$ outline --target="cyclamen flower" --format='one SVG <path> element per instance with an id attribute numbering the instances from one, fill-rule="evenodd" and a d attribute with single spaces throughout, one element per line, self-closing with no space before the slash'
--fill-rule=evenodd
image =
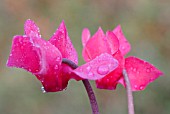
<path id="1" fill-rule="evenodd" d="M 39 29 L 35 23 L 31 20 L 30 19 L 25 22 L 24 28 L 25 34 L 26 35 L 18 35 L 14 36 L 12 46 L 11 52 L 9 58 L 7 62 L 7 66 L 12 67 L 22 68 L 30 72 L 36 76 L 38 80 L 40 80 L 42 84 L 45 91 L 48 92 L 55 92 L 60 91 L 66 88 L 69 80 L 72 79 L 79 80 L 86 79 L 86 77 L 94 75 L 90 78 L 94 80 L 95 80 L 103 77 L 118 66 L 118 61 L 108 54 L 104 53 L 98 56 L 91 61 L 81 66 L 74 70 L 73 74 L 73 69 L 66 64 L 62 63 L 62 58 L 66 58 L 72 61 L 77 64 L 78 64 L 78 58 L 77 53 L 75 49 L 72 44 L 67 32 L 66 27 L 63 21 L 52 37 L 47 41 L 42 39 L 40 33 Z M 105 67 L 107 71 L 104 75 L 97 72 L 102 72 L 101 67 Z"/>
<path id="2" fill-rule="evenodd" d="M 107 53 L 113 56 L 114 58 L 118 60 L 119 64 L 119 66 L 114 70 L 101 79 L 96 80 L 97 87 L 101 89 L 115 89 L 118 83 L 121 83 L 124 87 L 125 85 L 122 72 L 125 68 L 128 74 L 131 85 L 131 87 L 133 91 L 144 90 L 148 84 L 156 79 L 161 75 L 163 74 L 162 72 L 155 67 L 149 63 L 136 57 L 132 57 L 124 58 L 125 55 L 130 51 L 131 47 L 129 43 L 126 39 L 121 29 L 121 26 L 119 25 L 112 31 L 106 31 L 106 36 L 101 28 L 97 29 L 99 30 L 91 37 L 90 35 L 90 31 L 86 28 L 83 30 L 82 35 L 83 52 L 82 54 L 85 61 L 88 62 L 95 58 L 97 56 L 103 53 Z"/>

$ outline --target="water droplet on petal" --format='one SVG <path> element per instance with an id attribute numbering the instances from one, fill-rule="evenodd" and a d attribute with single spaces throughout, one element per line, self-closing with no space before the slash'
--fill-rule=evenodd
<path id="1" fill-rule="evenodd" d="M 64 88 L 63 91 L 67 90 L 67 88 Z"/>
<path id="2" fill-rule="evenodd" d="M 55 65 L 54 69 L 57 70 L 58 69 L 58 65 Z"/>
<path id="3" fill-rule="evenodd" d="M 64 35 L 61 35 L 60 38 L 63 39 L 64 37 Z"/>
<path id="4" fill-rule="evenodd" d="M 45 80 L 41 80 L 42 84 L 44 81 Z M 41 88 L 42 88 L 42 87 L 41 86 Z"/>
<path id="5" fill-rule="evenodd" d="M 84 70 L 81 68 L 78 69 L 82 72 Z"/>
<path id="6" fill-rule="evenodd" d="M 135 72 L 138 70 L 135 68 L 132 70 Z"/>
<path id="7" fill-rule="evenodd" d="M 121 47 L 123 51 L 125 48 L 123 45 L 122 47 Z"/>
<path id="8" fill-rule="evenodd" d="M 150 68 L 148 68 L 147 67 L 146 72 L 150 73 L 148 72 L 151 72 Z"/>
<path id="9" fill-rule="evenodd" d="M 44 41 L 44 45 L 47 45 L 46 41 L 45 43 Z"/>
<path id="10" fill-rule="evenodd" d="M 136 89 L 139 87 L 136 85 L 133 87 Z"/>
<path id="11" fill-rule="evenodd" d="M 91 72 L 89 72 L 88 75 L 88 76 L 92 77 L 90 76 L 94 76 L 95 75 Z"/>
<path id="12" fill-rule="evenodd" d="M 150 78 L 149 80 L 151 83 L 154 79 L 155 78 Z"/>
<path id="13" fill-rule="evenodd" d="M 21 45 L 21 49 L 24 49 L 23 45 L 22 47 Z"/>
<path id="14" fill-rule="evenodd" d="M 107 83 L 109 83 L 109 79 L 106 79 Z"/>
<path id="15" fill-rule="evenodd" d="M 23 35 L 23 38 L 27 38 L 28 36 L 27 35 Z"/>
<path id="16" fill-rule="evenodd" d="M 42 85 L 41 90 L 44 94 L 45 92 L 46 94 L 46 92 L 43 86 Z"/>
<path id="17" fill-rule="evenodd" d="M 87 70 L 88 73 L 91 69 L 91 67 L 89 66 L 86 68 Z"/>
<path id="18" fill-rule="evenodd" d="M 98 67 L 97 72 L 102 75 L 106 75 L 109 71 L 109 66 L 107 65 L 102 65 Z"/>
<path id="19" fill-rule="evenodd" d="M 139 89 L 142 90 L 144 89 L 144 86 L 140 86 Z"/>
<path id="20" fill-rule="evenodd" d="M 64 30 L 61 30 L 62 33 L 64 33 Z"/>
<path id="21" fill-rule="evenodd" d="M 60 61 L 61 59 L 59 55 L 56 59 L 56 61 Z"/>

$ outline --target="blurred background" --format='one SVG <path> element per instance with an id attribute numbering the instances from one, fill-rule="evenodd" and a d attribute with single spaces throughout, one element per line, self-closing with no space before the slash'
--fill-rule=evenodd
<path id="1" fill-rule="evenodd" d="M 119 24 L 121 24 L 124 34 L 131 44 L 132 49 L 129 55 L 133 55 L 139 57 L 148 61 L 164 72 L 164 76 L 159 78 L 155 82 L 150 84 L 144 91 L 134 92 L 135 110 L 137 114 L 170 114 L 170 77 L 168 77 L 170 65 L 170 6 L 170 0 L 130 0 L 126 1 L 122 0 L 16 0 L 0 0 L 0 114 L 81 114 L 91 114 L 91 110 L 86 92 L 82 83 L 71 80 L 69 83 L 67 90 L 60 92 L 43 94 L 41 90 L 40 91 L 41 86 L 40 82 L 32 74 L 20 69 L 6 67 L 6 62 L 10 51 L 12 39 L 13 36 L 19 34 L 24 34 L 23 27 L 25 20 L 30 18 L 35 21 L 40 28 L 42 37 L 48 40 L 58 27 L 61 21 L 64 20 L 68 30 L 69 35 L 79 55 L 79 65 L 83 64 L 83 60 L 81 54 L 82 49 L 81 40 L 81 32 L 84 27 L 88 27 L 93 35 L 100 25 L 105 32 L 113 29 Z M 115 91 L 103 90 L 96 89 L 94 82 L 91 82 L 97 98 L 101 114 L 127 114 L 127 102 L 125 89 L 120 84 Z"/>

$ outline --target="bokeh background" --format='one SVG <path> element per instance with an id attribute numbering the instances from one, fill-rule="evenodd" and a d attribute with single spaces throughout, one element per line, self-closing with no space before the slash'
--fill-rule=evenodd
<path id="1" fill-rule="evenodd" d="M 170 76 L 169 78 L 170 70 L 170 17 L 170 0 L 100 0 L 0 0 L 0 114 L 91 114 L 91 111 L 88 99 L 82 83 L 71 80 L 69 83 L 67 90 L 60 92 L 43 94 L 40 89 L 41 85 L 37 79 L 29 73 L 23 70 L 14 68 L 7 68 L 6 63 L 11 47 L 12 37 L 17 34 L 22 34 L 24 33 L 23 29 L 24 21 L 29 18 L 35 21 L 40 28 L 43 38 L 48 40 L 57 28 L 62 20 L 64 20 L 68 30 L 71 39 L 79 55 L 79 65 L 83 64 L 83 60 L 81 54 L 82 47 L 81 42 L 81 32 L 84 27 L 88 27 L 93 35 L 100 25 L 105 32 L 111 30 L 119 24 L 121 24 L 124 33 L 131 44 L 132 49 L 129 55 L 133 55 L 146 60 L 152 63 L 164 72 L 164 76 L 159 78 L 155 82 L 150 84 L 144 91 L 134 92 L 135 110 L 137 114 L 170 114 Z M 127 114 L 127 102 L 125 89 L 120 84 L 115 91 L 112 91 L 95 89 L 95 84 L 91 81 L 99 104 L 101 114 Z"/>

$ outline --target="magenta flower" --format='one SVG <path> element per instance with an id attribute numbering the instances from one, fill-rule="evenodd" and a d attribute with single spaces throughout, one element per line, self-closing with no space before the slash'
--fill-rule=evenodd
<path id="1" fill-rule="evenodd" d="M 105 35 L 100 27 L 97 32 L 90 38 L 90 33 L 88 29 L 86 27 L 83 31 L 82 36 L 82 43 L 84 47 L 83 52 L 82 52 L 84 60 L 87 62 L 93 59 L 97 56 L 103 53 L 107 53 L 113 56 L 114 58 L 118 60 L 119 64 L 119 66 L 114 70 L 101 79 L 97 79 L 96 82 L 98 88 L 103 89 L 115 89 L 118 83 L 120 83 L 124 86 L 126 85 L 125 84 L 122 73 L 123 69 L 127 69 L 126 70 L 128 74 L 131 85 L 133 91 L 136 91 L 145 89 L 148 84 L 156 79 L 161 75 L 163 74 L 162 72 L 155 67 L 149 63 L 140 59 L 135 57 L 131 57 L 125 58 L 124 57 L 130 50 L 131 48 L 129 43 L 126 39 L 121 29 L 121 26 L 119 25 L 112 31 L 107 31 Z"/>
<path id="2" fill-rule="evenodd" d="M 11 53 L 7 62 L 7 66 L 12 67 L 22 68 L 30 72 L 36 76 L 38 80 L 40 80 L 42 84 L 45 91 L 48 92 L 55 92 L 60 91 L 66 88 L 69 80 L 72 79 L 79 80 L 86 79 L 86 77 L 95 80 L 103 77 L 118 66 L 118 61 L 108 54 L 107 53 L 103 53 L 95 58 L 91 61 L 81 66 L 74 70 L 74 73 L 72 68 L 66 64 L 62 63 L 62 58 L 66 58 L 66 59 L 70 60 L 76 64 L 78 64 L 78 58 L 77 53 L 75 49 L 72 44 L 67 32 L 66 27 L 63 21 L 52 37 L 47 41 L 42 39 L 40 33 L 39 29 L 36 25 L 32 20 L 27 20 L 25 23 L 24 29 L 25 31 L 25 35 L 18 35 L 13 38 Z M 99 73 L 97 72 L 106 72 L 104 73 Z M 100 68 L 104 68 L 104 71 L 103 70 L 103 69 Z"/>

